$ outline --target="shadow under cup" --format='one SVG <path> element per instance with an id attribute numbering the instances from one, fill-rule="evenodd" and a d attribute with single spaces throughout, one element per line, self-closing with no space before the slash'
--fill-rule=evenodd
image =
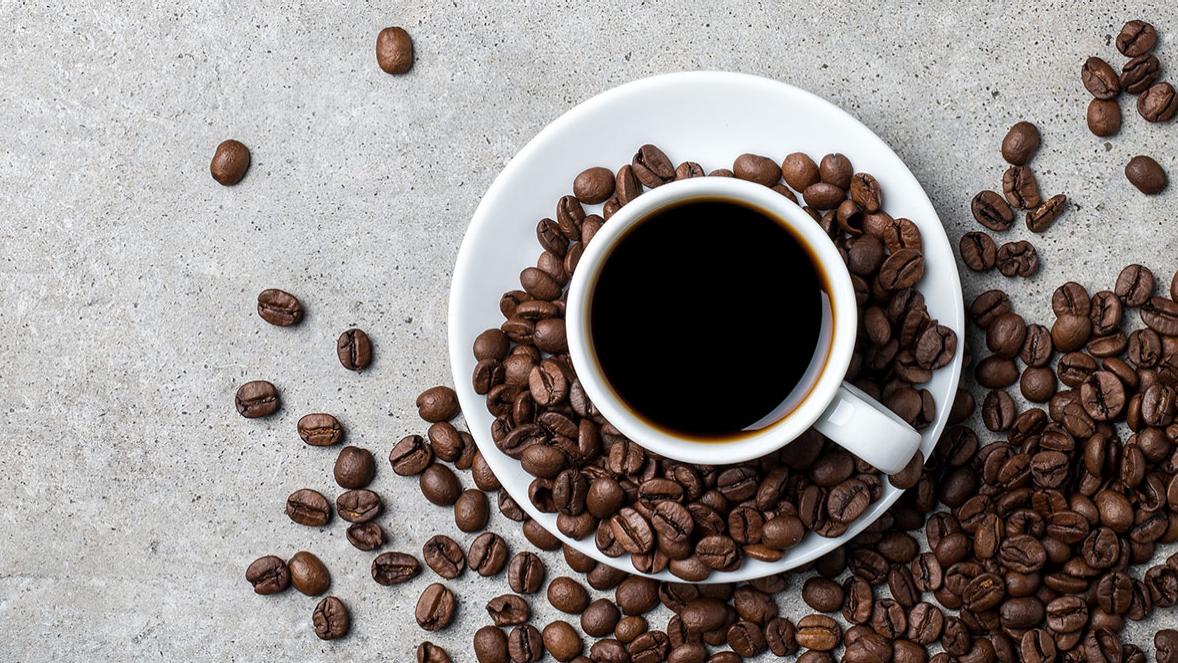
<path id="1" fill-rule="evenodd" d="M 698 196 L 654 209 L 629 224 L 601 257 L 589 284 L 585 342 L 614 401 L 637 419 L 661 433 L 690 442 L 730 442 L 758 434 L 785 420 L 807 399 L 825 371 L 832 351 L 835 320 L 830 277 L 809 241 L 784 219 L 750 202 L 723 196 Z"/>

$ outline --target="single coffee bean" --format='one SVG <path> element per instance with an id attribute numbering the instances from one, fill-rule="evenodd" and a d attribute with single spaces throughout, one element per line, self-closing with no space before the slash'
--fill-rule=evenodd
<path id="1" fill-rule="evenodd" d="M 1084 63 L 1081 74 L 1082 81 L 1086 89 L 1097 99 L 1112 99 L 1120 93 L 1120 83 L 1119 78 L 1111 66 L 1104 60 L 1098 57 L 1090 57 Z"/>
<path id="2" fill-rule="evenodd" d="M 1153 25 L 1147 22 L 1139 20 L 1130 20 L 1124 24 L 1115 41 L 1117 49 L 1124 55 L 1128 57 L 1136 57 L 1153 50 L 1157 40 L 1157 32 Z"/>
<path id="3" fill-rule="evenodd" d="M 218 145 L 210 163 L 210 172 L 215 181 L 224 186 L 230 186 L 238 184 L 244 177 L 251 163 L 251 157 L 250 152 L 244 144 L 236 140 L 230 139 L 224 141 Z"/>
<path id="4" fill-rule="evenodd" d="M 486 525 L 489 518 L 489 503 L 485 494 L 481 490 L 469 489 L 462 492 L 454 506 L 454 516 L 456 525 L 461 531 L 469 533 L 482 530 Z"/>
<path id="5" fill-rule="evenodd" d="M 257 301 L 257 312 L 261 318 L 272 325 L 285 327 L 295 325 L 303 319 L 303 308 L 299 300 L 293 295 L 280 289 L 267 289 L 258 294 Z"/>
<path id="6" fill-rule="evenodd" d="M 365 489 L 347 490 L 336 498 L 336 509 L 342 519 L 355 523 L 361 523 L 370 521 L 379 515 L 383 509 L 383 502 L 375 492 Z"/>
<path id="7" fill-rule="evenodd" d="M 602 598 L 589 603 L 580 616 L 580 622 L 582 629 L 587 635 L 597 638 L 605 637 L 613 633 L 620 620 L 620 613 L 617 607 L 607 599 Z"/>
<path id="8" fill-rule="evenodd" d="M 435 583 L 428 586 L 419 597 L 415 610 L 415 619 L 420 627 L 428 631 L 438 631 L 449 626 L 453 619 L 456 611 L 456 600 L 453 592 L 441 584 Z"/>
<path id="9" fill-rule="evenodd" d="M 600 167 L 591 167 L 581 172 L 575 179 L 573 185 L 573 195 L 581 202 L 587 204 L 599 204 L 609 199 L 614 194 L 615 180 L 613 172 L 606 168 Z"/>
<path id="10" fill-rule="evenodd" d="M 1156 195 L 1165 189 L 1168 183 L 1168 176 L 1159 164 L 1151 157 L 1144 155 L 1137 155 L 1130 160 L 1125 168 L 1126 179 L 1145 195 Z"/>
<path id="11" fill-rule="evenodd" d="M 747 153 L 739 156 L 734 162 L 732 170 L 737 178 L 752 181 L 767 186 L 773 186 L 781 180 L 782 172 L 776 162 L 766 157 Z"/>
<path id="12" fill-rule="evenodd" d="M 654 145 L 646 144 L 641 147 L 632 159 L 631 166 L 635 175 L 642 184 L 648 188 L 655 188 L 670 181 L 674 181 L 676 177 L 675 166 L 661 149 Z"/>
<path id="13" fill-rule="evenodd" d="M 987 429 L 994 432 L 999 432 L 1009 430 L 1017 413 L 1014 401 L 1006 391 L 998 390 L 993 390 L 988 393 L 983 402 L 982 409 L 982 420 Z"/>
<path id="14" fill-rule="evenodd" d="M 257 380 L 244 383 L 238 389 L 235 395 L 235 406 L 240 415 L 247 418 L 257 418 L 271 415 L 280 408 L 281 402 L 277 388 L 272 383 L 261 380 Z"/>
<path id="15" fill-rule="evenodd" d="M 1033 232 L 1042 233 L 1054 223 L 1065 210 L 1067 203 L 1067 197 L 1063 194 L 1058 194 L 1051 197 L 1027 213 L 1026 218 L 1027 227 Z"/>
<path id="16" fill-rule="evenodd" d="M 820 161 L 819 172 L 821 181 L 839 188 L 845 191 L 849 189 L 854 170 L 850 161 L 845 155 L 838 153 L 826 154 Z"/>
<path id="17" fill-rule="evenodd" d="M 285 590 L 290 585 L 290 577 L 287 565 L 281 558 L 271 555 L 258 558 L 248 566 L 245 574 L 247 581 L 251 583 L 256 594 L 263 595 L 274 594 Z"/>
<path id="18" fill-rule="evenodd" d="M 1027 400 L 1034 403 L 1045 403 L 1056 393 L 1056 377 L 1053 371 L 1047 367 L 1028 367 L 1023 373 L 1020 379 L 1020 391 Z"/>
<path id="19" fill-rule="evenodd" d="M 1109 137 L 1119 132 L 1122 122 L 1122 117 L 1119 105 L 1115 100 L 1092 99 L 1088 105 L 1086 117 L 1088 128 L 1095 135 L 1099 137 Z M 1121 80 L 1125 81 L 1124 73 Z"/>
<path id="20" fill-rule="evenodd" d="M 1015 124 L 1009 129 L 1002 142 L 1001 151 L 1004 158 L 1008 163 L 1015 165 L 1025 165 L 1031 160 L 1040 147 L 1041 141 L 1040 133 L 1036 126 L 1029 122 L 1021 121 Z"/>
<path id="21" fill-rule="evenodd" d="M 370 551 L 380 548 L 385 543 L 385 534 L 383 529 L 378 523 L 372 522 L 366 523 L 358 523 L 350 525 L 346 532 L 346 537 L 351 544 L 359 550 Z"/>
<path id="22" fill-rule="evenodd" d="M 428 466 L 419 476 L 419 488 L 428 501 L 439 506 L 453 506 L 461 494 L 461 486 L 453 471 L 441 464 L 435 463 Z"/>
<path id="23" fill-rule="evenodd" d="M 832 210 L 838 207 L 846 198 L 846 190 L 826 182 L 817 182 L 809 186 L 802 192 L 806 203 L 816 209 L 821 210 Z"/>
<path id="24" fill-rule="evenodd" d="M 1138 264 L 1126 266 L 1119 274 L 1113 291 L 1125 305 L 1135 307 L 1140 306 L 1148 301 L 1153 293 L 1155 282 L 1153 274 L 1148 268 Z"/>
<path id="25" fill-rule="evenodd" d="M 508 637 L 498 626 L 483 626 L 476 631 L 473 640 L 473 649 L 477 663 L 505 663 L 509 660 L 508 647 Z"/>
<path id="26" fill-rule="evenodd" d="M 998 356 L 1012 358 L 1019 354 L 1021 350 L 1026 337 L 1027 327 L 1022 317 L 1015 313 L 1006 313 L 996 317 L 986 330 L 986 339 L 987 347 Z"/>
<path id="27" fill-rule="evenodd" d="M 461 412 L 456 393 L 452 388 L 444 386 L 437 386 L 426 390 L 417 397 L 416 404 L 420 418 L 432 423 L 451 420 Z"/>
<path id="28" fill-rule="evenodd" d="M 450 656 L 445 650 L 431 642 L 426 641 L 420 644 L 416 650 L 416 663 L 452 663 Z"/>
<path id="29" fill-rule="evenodd" d="M 1071 352 L 1077 350 L 1086 344 L 1092 332 L 1092 324 L 1090 318 L 1071 314 L 1065 314 L 1058 317 L 1052 327 L 1051 332 L 1052 341 L 1056 349 L 1062 352 Z"/>
<path id="30" fill-rule="evenodd" d="M 1162 297 L 1152 297 L 1140 307 L 1140 317 L 1147 327 L 1165 337 L 1178 337 L 1178 302 Z M 1172 360 L 1166 362 L 1172 364 Z M 1169 356 L 1173 356 L 1172 351 Z"/>
<path id="31" fill-rule="evenodd" d="M 331 577 L 325 564 L 315 555 L 306 551 L 298 551 L 287 562 L 291 585 L 305 595 L 314 596 L 324 593 L 330 587 Z"/>
<path id="32" fill-rule="evenodd" d="M 547 590 L 547 597 L 550 604 L 559 611 L 569 614 L 581 614 L 589 604 L 590 597 L 585 589 L 581 584 L 569 577 L 563 576 L 552 579 Z"/>
<path id="33" fill-rule="evenodd" d="M 342 441 L 344 434 L 342 426 L 335 416 L 324 413 L 311 413 L 300 418 L 297 424 L 297 431 L 301 439 L 310 446 L 332 446 Z"/>
<path id="34" fill-rule="evenodd" d="M 798 644 L 809 649 L 820 651 L 831 651 L 839 645 L 841 638 L 841 630 L 837 622 L 833 619 L 824 615 L 811 614 L 803 617 L 798 621 L 796 639 Z"/>
<path id="35" fill-rule="evenodd" d="M 337 342 L 337 355 L 342 366 L 348 370 L 360 371 L 368 367 L 372 358 L 372 351 L 370 339 L 366 333 L 360 329 L 352 328 L 342 333 Z"/>
<path id="36" fill-rule="evenodd" d="M 573 627 L 567 622 L 559 620 L 547 624 L 542 631 L 542 640 L 545 650 L 558 661 L 564 663 L 573 660 L 583 652 L 584 644 L 581 638 Z"/>
<path id="37" fill-rule="evenodd" d="M 1167 82 L 1160 82 L 1152 85 L 1138 97 L 1137 108 L 1140 115 L 1149 122 L 1169 122 L 1178 112 L 1178 95 L 1172 85 Z"/>
<path id="38" fill-rule="evenodd" d="M 684 162 L 675 168 L 675 176 L 676 180 L 690 179 L 705 176 L 705 172 L 700 164 L 693 162 Z"/>
<path id="39" fill-rule="evenodd" d="M 844 596 L 843 588 L 837 582 L 820 577 L 811 577 L 804 583 L 802 591 L 802 599 L 811 608 L 820 612 L 834 612 L 840 609 L 843 604 Z"/>
<path id="40" fill-rule="evenodd" d="M 986 190 L 976 194 L 971 203 L 971 210 L 975 220 L 990 230 L 1001 232 L 1008 230 L 1014 221 L 1014 213 L 1007 201 L 1002 196 L 992 191 Z"/>
<path id="41" fill-rule="evenodd" d="M 1006 200 L 1011 206 L 1021 209 L 1033 209 L 1041 204 L 1042 199 L 1038 184 L 1033 172 L 1030 168 L 1025 166 L 1009 166 L 1003 177 L 1003 190 Z"/>
<path id="42" fill-rule="evenodd" d="M 781 168 L 783 178 L 790 187 L 799 192 L 803 191 L 811 185 L 820 182 L 819 167 L 809 156 L 803 153 L 797 152 L 787 156 L 783 162 Z"/>
<path id="43" fill-rule="evenodd" d="M 376 57 L 378 65 L 385 73 L 396 75 L 405 74 L 412 68 L 414 61 L 414 49 L 412 39 L 406 30 L 400 27 L 389 27 L 381 30 L 378 34 L 376 42 Z"/>
<path id="44" fill-rule="evenodd" d="M 287 499 L 286 506 L 286 512 L 289 518 L 295 523 L 307 526 L 318 527 L 325 525 L 331 519 L 331 506 L 327 499 L 320 493 L 311 489 L 300 489 L 291 494 Z"/>
<path id="45" fill-rule="evenodd" d="M 433 461 L 433 453 L 431 448 L 420 435 L 410 435 L 401 439 L 390 452 L 389 461 L 395 473 L 401 476 L 410 476 L 422 473 L 426 468 L 430 467 Z"/>
<path id="46" fill-rule="evenodd" d="M 529 594 L 537 592 L 544 581 L 546 573 L 543 563 L 534 553 L 526 552 L 520 552 L 513 557 L 508 567 L 508 583 L 514 593 Z"/>
<path id="47" fill-rule="evenodd" d="M 520 625 L 526 623 L 530 617 L 530 609 L 525 599 L 513 594 L 505 594 L 492 599 L 486 604 L 486 609 L 495 626 L 503 627 Z"/>
<path id="48" fill-rule="evenodd" d="M 341 449 L 334 466 L 333 472 L 336 483 L 344 488 L 353 489 L 363 488 L 371 482 L 375 474 L 375 461 L 371 453 L 365 449 L 353 446 L 346 446 Z"/>
<path id="49" fill-rule="evenodd" d="M 980 272 L 987 272 L 996 266 L 997 248 L 992 238 L 986 233 L 974 231 L 965 233 L 959 243 L 959 253 L 966 266 L 973 271 Z"/>
<path id="50" fill-rule="evenodd" d="M 541 632 L 536 627 L 526 624 L 514 626 L 508 637 L 508 652 L 513 663 L 539 663 L 544 657 L 544 649 Z M 577 663 L 581 662 L 574 659 Z"/>
<path id="51" fill-rule="evenodd" d="M 371 565 L 371 575 L 378 584 L 389 586 L 405 583 L 414 578 L 420 573 L 420 565 L 417 559 L 409 554 L 397 552 L 387 552 L 379 555 L 374 559 Z"/>
<path id="52" fill-rule="evenodd" d="M 1120 79 L 1123 90 L 1132 94 L 1139 94 L 1146 91 L 1156 80 L 1160 71 L 1160 62 L 1156 56 L 1152 54 L 1141 55 L 1128 61 L 1123 65 Z"/>
<path id="53" fill-rule="evenodd" d="M 904 249 L 890 255 L 881 266 L 878 278 L 880 284 L 885 290 L 894 291 L 913 287 L 923 278 L 925 271 L 924 257 L 920 252 L 912 249 Z"/>
<path id="54" fill-rule="evenodd" d="M 504 538 L 493 532 L 485 532 L 474 539 L 468 550 L 466 557 L 467 565 L 481 576 L 488 577 L 496 575 L 502 571 L 507 562 L 508 548 Z"/>
<path id="55" fill-rule="evenodd" d="M 1157 632 L 1154 637 L 1155 653 L 1158 663 L 1178 663 L 1178 630 L 1170 629 L 1162 629 Z"/>
<path id="56" fill-rule="evenodd" d="M 322 640 L 332 640 L 340 638 L 347 634 L 350 628 L 350 615 L 344 603 L 336 597 L 330 596 L 320 601 L 313 612 L 312 618 L 313 626 L 316 636 Z"/>
<path id="57" fill-rule="evenodd" d="M 466 558 L 460 545 L 448 536 L 439 534 L 434 536 L 427 540 L 422 549 L 423 557 L 427 565 L 442 578 L 453 579 L 462 574 L 466 565 Z"/>

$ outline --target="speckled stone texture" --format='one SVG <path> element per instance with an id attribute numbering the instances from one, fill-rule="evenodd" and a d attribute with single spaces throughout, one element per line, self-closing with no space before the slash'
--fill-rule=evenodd
<path id="1" fill-rule="evenodd" d="M 652 74 L 689 69 L 735 70 L 773 77 L 811 90 L 852 111 L 891 144 L 923 182 L 955 240 L 973 225 L 967 206 L 975 191 L 1001 183 L 1000 139 L 1010 123 L 1026 117 L 1041 126 L 1045 145 L 1033 164 L 1045 193 L 1068 192 L 1073 207 L 1046 235 L 1035 239 L 1043 269 L 1030 281 L 964 274 L 967 300 L 987 287 L 1006 286 L 1029 321 L 1045 319 L 1051 290 L 1072 277 L 1094 290 L 1109 287 L 1123 264 L 1142 261 L 1167 283 L 1178 263 L 1177 190 L 1149 199 L 1128 186 L 1120 172 L 1131 154 L 1150 153 L 1177 178 L 1178 128 L 1145 124 L 1124 98 L 1126 127 L 1109 141 L 1088 134 L 1079 68 L 1089 54 L 1123 62 L 1110 41 L 1125 19 L 1144 17 L 1159 26 L 1163 68 L 1178 72 L 1178 6 L 1171 2 L 1116 3 L 918 2 L 685 2 L 178 3 L 0 0 L 0 503 L 0 660 L 406 660 L 425 635 L 412 621 L 412 606 L 431 573 L 401 588 L 378 587 L 369 577 L 369 555 L 350 548 L 339 520 L 322 532 L 292 525 L 281 512 L 286 494 L 305 485 L 332 494 L 332 451 L 303 446 L 293 432 L 297 415 L 318 409 L 339 414 L 355 442 L 382 459 L 375 486 L 386 498 L 390 548 L 415 552 L 435 529 L 458 536 L 449 512 L 424 503 L 414 481 L 393 476 L 383 458 L 396 438 L 424 429 L 411 405 L 418 390 L 449 379 L 444 339 L 448 280 L 467 220 L 496 173 L 531 136 L 572 105 L 615 85 Z M 261 553 L 288 556 L 299 548 L 315 551 L 331 566 L 335 592 L 353 609 L 354 633 L 343 641 L 322 644 L 310 631 L 313 600 L 292 591 L 268 598 L 253 595 L 242 574 Z M 467 662 L 486 599 L 508 590 L 503 576 L 487 581 L 468 573 L 450 584 L 461 597 L 460 619 L 448 632 L 427 635 Z M 416 38 L 418 62 L 410 75 L 392 78 L 376 68 L 374 35 L 386 25 L 404 25 Z M 232 411 L 235 385 L 259 377 L 279 385 L 286 405 L 279 417 L 247 422 Z M 296 329 L 263 324 L 253 311 L 255 293 L 268 286 L 290 289 L 308 305 L 307 319 Z M 241 186 L 223 189 L 207 173 L 213 148 L 228 136 L 250 145 L 254 164 Z M 377 352 L 371 371 L 358 375 L 342 370 L 333 354 L 336 335 L 352 325 L 369 330 Z M 1155 613 L 1152 622 L 1128 627 L 1126 638 L 1152 651 L 1152 631 L 1173 615 Z M 518 550 L 528 547 L 516 527 L 496 514 L 492 524 Z M 806 610 L 795 591 L 777 597 L 785 614 L 796 618 Z M 556 615 L 538 594 L 531 600 L 539 626 Z M 560 557 L 547 555 L 550 577 L 562 574 Z M 1021 224 L 1000 239 L 1029 238 Z"/>

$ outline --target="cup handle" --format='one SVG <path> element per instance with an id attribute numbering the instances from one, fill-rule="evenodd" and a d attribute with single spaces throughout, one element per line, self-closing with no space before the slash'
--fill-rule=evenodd
<path id="1" fill-rule="evenodd" d="M 896 474 L 905 467 L 921 444 L 921 434 L 891 411 L 854 386 L 844 382 L 832 402 L 814 425 L 818 431 L 871 465 L 888 474 Z"/>

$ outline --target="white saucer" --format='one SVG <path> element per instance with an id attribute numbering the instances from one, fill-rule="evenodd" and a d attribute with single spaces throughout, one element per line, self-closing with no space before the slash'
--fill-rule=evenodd
<path id="1" fill-rule="evenodd" d="M 580 104 L 548 125 L 517 154 L 492 184 L 475 213 L 459 252 L 450 293 L 449 345 L 454 381 L 466 420 L 483 456 L 510 495 L 530 516 L 563 541 L 602 562 L 640 576 L 627 557 L 611 558 L 597 550 L 592 535 L 581 541 L 571 540 L 557 532 L 555 515 L 540 513 L 528 500 L 527 489 L 532 477 L 495 446 L 489 431 L 493 418 L 472 386 L 472 342 L 479 333 L 504 322 L 497 304 L 503 292 L 519 288 L 519 272 L 536 261 L 541 250 L 534 234 L 538 219 L 554 216 L 557 199 L 570 193 L 574 177 L 589 165 L 614 169 L 629 162 L 639 146 L 649 142 L 662 148 L 675 164 L 687 160 L 699 162 L 705 171 L 731 167 L 734 158 L 747 151 L 780 160 L 798 150 L 817 158 L 836 151 L 848 156 L 857 171 L 871 172 L 883 187 L 886 209 L 892 216 L 911 218 L 921 230 L 927 273 L 919 285 L 931 316 L 964 338 L 964 304 L 953 250 L 935 210 L 919 183 L 895 153 L 869 129 L 841 109 L 812 94 L 780 82 L 749 75 L 719 72 L 692 72 L 657 76 L 623 85 Z M 883 496 L 840 538 L 824 538 L 812 533 L 776 563 L 747 560 L 737 571 L 713 573 L 707 582 L 735 582 L 769 575 L 798 567 L 847 542 L 888 509 L 903 493 L 884 482 Z M 963 343 L 959 341 L 957 359 L 925 386 L 937 400 L 937 420 L 923 431 L 922 451 L 929 456 L 946 423 L 960 377 Z M 667 571 L 651 577 L 679 581 Z"/>

